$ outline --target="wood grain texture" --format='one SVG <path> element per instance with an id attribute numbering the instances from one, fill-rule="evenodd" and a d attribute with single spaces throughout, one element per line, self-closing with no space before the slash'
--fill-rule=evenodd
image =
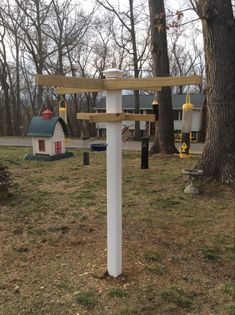
<path id="1" fill-rule="evenodd" d="M 92 122 L 116 122 L 128 120 L 131 121 L 148 121 L 155 122 L 155 115 L 147 114 L 129 114 L 122 112 L 124 113 L 77 113 L 77 119 L 84 120 L 88 120 Z"/>
<path id="2" fill-rule="evenodd" d="M 160 91 L 162 87 L 172 86 L 187 85 L 196 85 L 202 83 L 202 77 L 194 75 L 195 76 L 181 77 L 151 77 L 147 78 L 127 79 L 118 79 L 112 80 L 94 79 L 67 77 L 59 75 L 36 75 L 36 84 L 40 85 L 49 86 L 53 86 L 57 87 L 56 92 L 59 94 L 69 94 L 87 92 L 92 92 L 114 90 L 120 90 L 124 89 L 133 90 L 155 90 Z"/>

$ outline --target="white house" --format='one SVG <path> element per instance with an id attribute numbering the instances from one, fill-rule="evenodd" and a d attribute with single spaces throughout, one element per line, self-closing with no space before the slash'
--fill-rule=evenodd
<path id="1" fill-rule="evenodd" d="M 192 137 L 197 141 L 199 133 L 201 129 L 202 109 L 204 98 L 204 94 L 190 94 L 190 100 L 193 105 L 192 126 Z M 186 100 L 186 94 L 172 94 L 172 101 L 174 120 L 174 129 L 176 133 L 180 132 L 181 128 L 182 118 L 182 106 Z M 145 114 L 152 114 L 152 103 L 154 99 L 154 95 L 140 95 L 140 113 Z M 123 111 L 126 112 L 133 113 L 135 108 L 133 95 L 123 95 L 122 97 Z M 140 122 L 140 127 L 142 134 L 152 136 L 155 132 L 155 123 L 142 122 Z M 98 112 L 105 112 L 106 104 L 106 98 L 102 96 L 97 102 L 95 109 Z M 105 135 L 105 131 L 106 127 L 105 123 L 97 123 L 96 125 L 99 137 Z M 134 131 L 135 125 L 135 121 L 125 121 L 124 124 Z"/>
<path id="2" fill-rule="evenodd" d="M 27 155 L 25 159 L 32 160 L 54 160 L 61 159 L 67 157 L 72 156 L 72 153 L 66 152 L 65 143 L 65 139 L 68 134 L 67 126 L 62 118 L 55 116 L 53 116 L 53 112 L 49 110 L 45 110 L 42 114 L 42 116 L 33 117 L 31 122 L 29 128 L 27 136 L 31 136 L 32 138 L 33 154 Z"/>

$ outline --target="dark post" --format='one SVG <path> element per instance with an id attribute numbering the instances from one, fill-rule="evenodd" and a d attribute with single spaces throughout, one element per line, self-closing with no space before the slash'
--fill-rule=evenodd
<path id="1" fill-rule="evenodd" d="M 155 97 L 152 103 L 152 111 L 155 116 L 156 123 L 159 119 L 159 103 L 157 98 Z"/>
<path id="2" fill-rule="evenodd" d="M 89 152 L 83 152 L 83 165 L 89 165 Z"/>
<path id="3" fill-rule="evenodd" d="M 141 168 L 144 169 L 148 169 L 148 160 L 149 144 L 149 137 L 143 137 L 142 140 L 141 158 Z"/>

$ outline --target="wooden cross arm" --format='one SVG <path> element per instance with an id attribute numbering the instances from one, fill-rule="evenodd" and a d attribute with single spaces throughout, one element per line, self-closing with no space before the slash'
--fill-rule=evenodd
<path id="1" fill-rule="evenodd" d="M 77 119 L 84 120 L 88 120 L 92 122 L 118 122 L 124 120 L 125 116 L 125 113 L 77 113 Z"/>
<path id="2" fill-rule="evenodd" d="M 59 75 L 42 75 L 38 74 L 40 75 L 36 75 L 36 84 L 44 86 L 53 86 L 58 88 L 56 92 L 62 94 L 71 93 L 92 92 L 103 91 L 128 89 L 135 90 L 161 90 L 161 87 L 173 86 L 186 85 L 190 85 L 201 84 L 202 80 L 201 76 L 175 77 L 152 77 L 146 78 L 124 79 L 117 79 L 113 80 L 84 78 L 67 77 Z"/>
<path id="3" fill-rule="evenodd" d="M 202 82 L 202 78 L 201 76 L 193 75 L 194 76 L 180 77 L 155 77 L 141 78 L 127 79 L 123 78 L 112 80 L 104 80 L 103 83 L 103 89 L 108 91 L 109 90 L 121 90 L 125 89 L 130 90 L 157 90 L 161 91 L 162 87 L 176 86 L 201 84 Z"/>
<path id="4" fill-rule="evenodd" d="M 36 83 L 37 85 L 46 86 L 50 86 L 68 88 L 68 89 L 73 88 L 75 88 L 79 91 L 76 93 L 80 93 L 84 91 L 103 91 L 102 80 L 89 78 L 84 78 L 68 77 L 61 75 L 47 75 L 37 74 L 35 78 L 36 79 Z"/>
<path id="5" fill-rule="evenodd" d="M 122 112 L 123 113 L 77 113 L 77 119 L 84 120 L 88 120 L 91 122 L 111 122 L 130 121 L 147 121 L 154 122 L 156 121 L 156 117 L 155 115 L 147 114 L 130 114 Z"/>

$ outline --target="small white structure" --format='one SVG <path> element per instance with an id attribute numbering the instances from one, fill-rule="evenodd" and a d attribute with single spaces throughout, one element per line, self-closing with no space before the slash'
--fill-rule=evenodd
<path id="1" fill-rule="evenodd" d="M 54 160 L 63 158 L 68 157 L 65 146 L 65 137 L 68 136 L 67 126 L 62 118 L 55 116 L 53 116 L 53 112 L 49 110 L 45 110 L 42 114 L 42 116 L 37 116 L 32 119 L 27 135 L 32 137 L 33 153 L 32 155 L 27 155 L 26 159 L 43 160 Z M 71 156 L 70 152 L 69 156 Z"/>

